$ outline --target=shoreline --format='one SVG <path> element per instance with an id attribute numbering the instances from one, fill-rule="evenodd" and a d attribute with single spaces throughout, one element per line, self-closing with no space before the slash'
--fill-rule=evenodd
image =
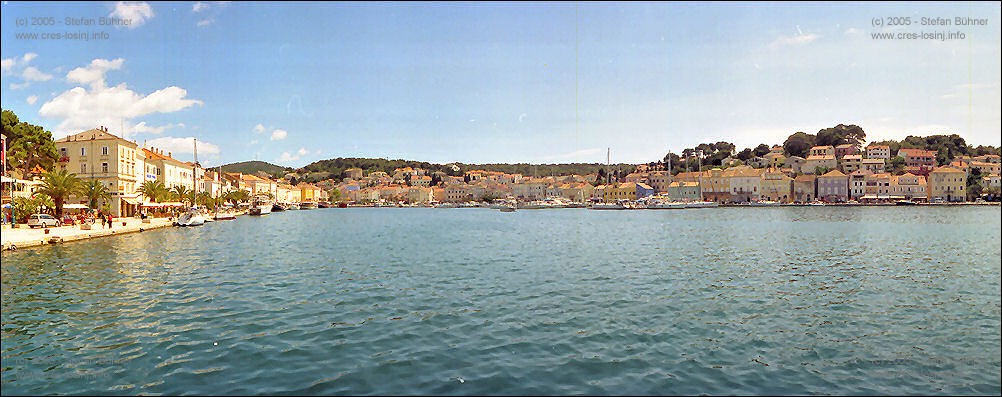
<path id="1" fill-rule="evenodd" d="M 82 230 L 79 225 L 32 229 L 21 223 L 18 228 L 13 228 L 9 225 L 4 225 L 0 234 L 0 245 L 3 251 L 8 251 L 24 248 L 58 244 L 118 235 L 141 232 L 148 230 L 174 226 L 174 221 L 169 218 L 160 218 L 150 219 L 150 223 L 144 223 L 138 218 L 121 218 L 114 220 L 115 227 L 102 229 L 100 223 L 93 225 L 91 230 Z"/>

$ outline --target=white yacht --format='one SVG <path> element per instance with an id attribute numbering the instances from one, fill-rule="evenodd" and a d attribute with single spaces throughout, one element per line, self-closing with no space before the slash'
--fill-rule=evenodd
<path id="1" fill-rule="evenodd" d="M 182 227 L 193 226 L 200 226 L 205 223 L 206 219 L 198 210 L 192 209 L 187 212 L 179 217 L 177 221 L 177 225 Z"/>

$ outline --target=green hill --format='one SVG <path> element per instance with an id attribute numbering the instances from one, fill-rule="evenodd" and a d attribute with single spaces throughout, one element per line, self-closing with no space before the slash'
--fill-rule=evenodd
<path id="1" fill-rule="evenodd" d="M 350 168 L 362 168 L 367 174 L 376 171 L 383 171 L 391 174 L 394 169 L 408 167 L 425 169 L 431 171 L 442 171 L 449 175 L 460 176 L 466 171 L 479 169 L 490 171 L 499 171 L 509 173 L 518 173 L 528 176 L 552 176 L 576 174 L 584 175 L 598 172 L 599 168 L 605 168 L 603 164 L 593 163 L 549 164 L 469 164 L 459 163 L 441 164 L 399 159 L 392 160 L 377 158 L 335 158 L 314 162 L 296 170 L 302 180 L 312 182 L 323 179 L 332 178 L 340 179 L 343 175 L 344 170 Z M 614 164 L 608 167 L 612 170 L 620 170 L 625 173 L 634 170 L 637 165 L 623 164 Z"/>
<path id="2" fill-rule="evenodd" d="M 262 171 L 275 177 L 280 177 L 286 173 L 294 170 L 289 167 L 284 167 L 262 161 L 246 161 L 223 165 L 222 168 L 223 172 L 238 172 L 246 174 L 255 174 Z"/>

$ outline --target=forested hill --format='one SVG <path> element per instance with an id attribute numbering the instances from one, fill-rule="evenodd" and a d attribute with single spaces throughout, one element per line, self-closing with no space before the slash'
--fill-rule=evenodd
<path id="1" fill-rule="evenodd" d="M 293 171 L 293 169 L 289 167 L 284 167 L 266 162 L 262 161 L 246 161 L 223 165 L 222 172 L 237 172 L 247 174 L 255 174 L 262 171 L 275 177 L 281 177 L 287 172 Z"/>
<path id="2" fill-rule="evenodd" d="M 498 171 L 508 173 L 517 173 L 527 176 L 554 176 L 575 174 L 584 175 L 597 173 L 605 165 L 597 163 L 540 164 L 519 163 L 515 164 L 471 164 L 459 163 L 439 164 L 399 159 L 394 160 L 374 158 L 336 158 L 332 159 L 316 161 L 297 170 L 301 174 L 326 174 L 332 177 L 338 177 L 342 175 L 344 170 L 351 168 L 362 168 L 366 173 L 381 171 L 392 174 L 395 169 L 409 167 L 444 172 L 449 175 L 459 176 L 467 171 L 476 170 Z M 626 164 L 612 164 L 611 168 L 626 171 L 632 170 L 637 166 Z"/>

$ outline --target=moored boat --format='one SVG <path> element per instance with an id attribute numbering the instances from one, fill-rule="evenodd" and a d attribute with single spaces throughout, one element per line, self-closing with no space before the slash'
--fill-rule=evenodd
<path id="1" fill-rule="evenodd" d="M 177 221 L 177 225 L 182 227 L 195 226 L 202 226 L 205 222 L 205 218 L 196 210 L 190 210 L 190 211 L 180 216 Z"/>

